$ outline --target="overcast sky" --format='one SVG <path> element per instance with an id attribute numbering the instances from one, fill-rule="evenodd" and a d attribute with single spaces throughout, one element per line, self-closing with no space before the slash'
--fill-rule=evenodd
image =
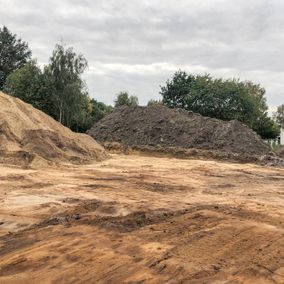
<path id="1" fill-rule="evenodd" d="M 216 77 L 238 77 L 244 80 L 252 80 L 266 88 L 268 101 L 271 110 L 284 102 L 284 1 L 279 0 L 127 0 L 0 0 L 0 25 L 5 25 L 24 40 L 28 42 L 33 54 L 40 64 L 47 63 L 55 44 L 61 41 L 74 47 L 77 52 L 81 52 L 88 60 L 89 68 L 85 75 L 91 97 L 111 104 L 118 91 L 126 90 L 138 96 L 141 104 L 145 104 L 151 98 L 159 99 L 159 87 L 179 69 L 186 70 L 193 73 L 209 73 Z"/>

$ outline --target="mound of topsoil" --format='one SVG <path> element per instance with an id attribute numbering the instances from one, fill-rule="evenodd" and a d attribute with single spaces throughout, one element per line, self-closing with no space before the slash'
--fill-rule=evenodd
<path id="1" fill-rule="evenodd" d="M 87 133 L 100 142 L 118 142 L 126 146 L 141 146 L 146 145 L 160 148 L 167 147 L 191 148 L 229 153 L 247 157 L 258 157 L 270 154 L 270 147 L 264 143 L 257 134 L 241 123 L 235 120 L 231 121 L 224 121 L 202 116 L 198 114 L 180 109 L 170 109 L 164 106 L 157 105 L 146 107 L 123 107 L 115 108 L 114 111 L 94 125 Z"/>
<path id="2" fill-rule="evenodd" d="M 281 147 L 281 148 L 277 153 L 280 157 L 284 158 L 284 147 Z"/>
<path id="3" fill-rule="evenodd" d="M 0 92 L 0 162 L 5 163 L 9 163 L 24 166 L 33 166 L 50 164 L 64 162 L 80 163 L 95 160 L 101 160 L 106 159 L 107 155 L 103 147 L 97 143 L 94 139 L 87 135 L 74 133 L 44 113 L 38 110 L 18 99 Z"/>

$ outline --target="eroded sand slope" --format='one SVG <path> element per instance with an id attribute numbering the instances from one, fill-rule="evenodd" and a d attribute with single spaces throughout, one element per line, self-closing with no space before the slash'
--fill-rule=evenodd
<path id="1" fill-rule="evenodd" d="M 18 99 L 0 92 L 0 163 L 11 164 L 23 166 L 44 166 L 48 164 L 65 162 L 78 163 L 89 161 L 100 160 L 106 159 L 107 155 L 103 147 L 88 135 L 75 133 L 56 121 L 51 117 Z"/>

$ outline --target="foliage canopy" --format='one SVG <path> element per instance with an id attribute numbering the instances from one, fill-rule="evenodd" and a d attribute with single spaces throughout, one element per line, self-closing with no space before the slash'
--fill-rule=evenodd
<path id="1" fill-rule="evenodd" d="M 118 94 L 116 100 L 113 102 L 115 103 L 115 107 L 122 106 L 138 106 L 139 104 L 138 97 L 136 96 L 130 96 L 127 91 L 123 91 Z"/>
<path id="2" fill-rule="evenodd" d="M 207 116 L 224 120 L 231 120 L 235 119 L 240 121 L 254 130 L 264 138 L 273 138 L 277 136 L 279 131 L 273 120 L 268 117 L 268 108 L 265 96 L 265 89 L 260 86 L 249 81 L 243 82 L 237 79 L 214 79 L 209 74 L 201 75 L 195 75 L 189 74 L 184 71 L 177 71 L 171 80 L 167 80 L 166 85 L 161 87 L 162 102 L 167 106 L 173 108 L 181 108 L 195 112 Z"/>
<path id="3" fill-rule="evenodd" d="M 20 39 L 18 39 L 16 35 L 11 33 L 6 26 L 0 27 L 0 90 L 2 90 L 7 77 L 14 71 L 23 66 L 31 57 L 31 52 L 28 46 L 28 44 Z"/>

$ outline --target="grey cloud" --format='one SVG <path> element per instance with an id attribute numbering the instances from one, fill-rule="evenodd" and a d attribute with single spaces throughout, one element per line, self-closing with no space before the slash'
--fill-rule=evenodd
<path id="1" fill-rule="evenodd" d="M 179 68 L 183 68 L 191 72 L 210 72 L 213 76 L 238 77 L 259 82 L 266 88 L 268 101 L 272 108 L 284 102 L 283 82 L 284 19 L 282 15 L 284 2 L 276 0 L 204 0 L 181 0 L 177 1 L 163 0 L 110 0 L 102 1 L 80 0 L 45 1 L 28 0 L 24 1 L 16 0 L 5 1 L 0 0 L 0 24 L 4 24 L 28 42 L 39 62 L 46 63 L 55 44 L 61 40 L 75 47 L 78 52 L 82 52 L 89 62 L 90 69 L 85 76 L 91 94 L 104 101 L 111 103 L 115 94 L 121 90 L 128 90 L 138 95 L 142 103 L 146 103 L 150 98 L 158 98 L 159 86 Z"/>

